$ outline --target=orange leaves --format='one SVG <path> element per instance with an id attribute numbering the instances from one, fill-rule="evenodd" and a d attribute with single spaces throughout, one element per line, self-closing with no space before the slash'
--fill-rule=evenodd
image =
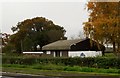
<path id="1" fill-rule="evenodd" d="M 88 10 L 89 10 L 95 7 L 93 3 L 94 2 L 90 2 L 87 4 Z"/>
<path id="2" fill-rule="evenodd" d="M 119 15 L 118 10 L 119 6 L 118 2 L 90 2 L 87 4 L 88 10 L 90 13 L 89 21 L 84 24 L 85 26 L 84 25 L 85 35 L 87 32 L 87 36 L 88 34 L 93 36 L 89 36 L 95 39 L 97 39 L 103 41 L 112 37 L 118 40 L 119 40 L 118 37 L 120 38 L 120 31 L 119 31 L 120 29 L 119 24 L 120 26 L 118 15 Z M 103 38 L 104 40 L 102 40 Z"/>

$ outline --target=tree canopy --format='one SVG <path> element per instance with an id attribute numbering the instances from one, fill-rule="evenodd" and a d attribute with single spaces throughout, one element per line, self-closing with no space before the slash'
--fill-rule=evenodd
<path id="1" fill-rule="evenodd" d="M 40 51 L 42 47 L 43 46 L 49 43 L 62 39 L 68 39 L 63 35 L 65 35 L 65 31 L 66 32 L 64 28 L 58 25 L 55 25 L 52 21 L 47 19 L 43 17 L 34 17 L 36 18 L 28 19 L 27 19 L 21 22 L 18 22 L 18 24 L 10 29 L 14 32 L 15 32 L 14 34 L 10 36 L 10 43 L 14 45 L 16 49 L 17 52 L 28 51 L 37 51 L 37 49 L 38 51 L 37 46 L 41 47 L 39 49 Z"/>
<path id="2" fill-rule="evenodd" d="M 87 7 L 89 13 L 90 13 L 88 22 L 83 23 L 85 24 L 84 29 L 86 36 L 91 38 L 101 43 L 108 44 L 106 43 L 111 43 L 113 44 L 113 48 L 115 52 L 116 50 L 116 45 L 117 47 L 118 52 L 120 49 L 119 50 L 120 42 L 120 11 L 119 13 L 120 9 L 120 2 L 88 2 Z"/>

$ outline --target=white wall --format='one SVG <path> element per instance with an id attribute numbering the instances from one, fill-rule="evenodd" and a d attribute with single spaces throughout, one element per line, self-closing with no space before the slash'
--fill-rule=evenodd
<path id="1" fill-rule="evenodd" d="M 44 52 L 23 52 L 23 54 L 42 54 Z"/>
<path id="2" fill-rule="evenodd" d="M 85 57 L 93 57 L 102 56 L 102 52 L 100 51 L 69 51 L 68 54 L 69 57 L 82 57 L 80 55 L 82 54 L 80 53 L 84 53 Z"/>

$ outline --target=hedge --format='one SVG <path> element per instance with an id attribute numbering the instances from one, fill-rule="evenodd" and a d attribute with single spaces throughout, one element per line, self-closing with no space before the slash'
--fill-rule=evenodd
<path id="1" fill-rule="evenodd" d="M 2 59 L 2 63 L 5 64 L 17 64 L 26 65 L 41 64 L 41 65 L 48 64 L 64 65 L 69 66 L 79 66 L 83 67 L 81 66 L 88 67 L 103 68 L 107 68 L 105 69 L 111 68 L 115 68 L 120 69 L 120 58 L 107 58 L 103 57 L 91 58 L 78 58 L 80 57 L 74 58 L 39 58 L 31 57 L 27 58 L 23 57 L 3 57 Z"/>

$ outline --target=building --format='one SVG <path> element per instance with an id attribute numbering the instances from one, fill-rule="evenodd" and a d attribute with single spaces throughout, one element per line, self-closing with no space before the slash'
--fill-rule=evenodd
<path id="1" fill-rule="evenodd" d="M 47 52 L 47 54 L 50 54 L 54 57 L 66 57 L 70 56 L 70 54 L 69 56 L 70 52 L 76 53 L 74 52 L 80 52 L 78 53 L 82 52 L 83 53 L 77 56 L 83 56 L 81 57 L 85 56 L 85 52 L 87 51 L 91 52 L 89 51 L 93 52 L 94 51 L 95 52 L 100 52 L 101 50 L 101 53 L 104 53 L 105 47 L 102 45 L 88 38 L 84 39 L 80 39 L 72 40 L 60 40 L 49 44 L 42 47 L 43 52 Z M 100 53 L 96 53 L 98 54 Z"/>

